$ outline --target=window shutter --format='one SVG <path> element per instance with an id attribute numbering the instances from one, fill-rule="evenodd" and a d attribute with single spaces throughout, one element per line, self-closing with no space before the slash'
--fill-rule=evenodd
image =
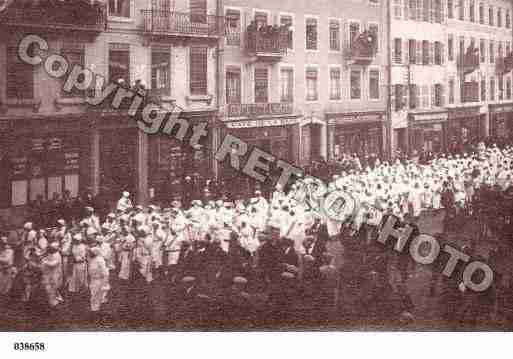
<path id="1" fill-rule="evenodd" d="M 404 64 L 408 64 L 409 59 L 408 48 L 408 40 L 406 39 L 404 40 L 402 40 L 402 44 L 403 54 Z"/>
<path id="2" fill-rule="evenodd" d="M 442 42 L 440 46 L 441 52 L 441 64 L 444 65 L 446 61 L 445 44 L 443 43 Z"/>
<path id="3" fill-rule="evenodd" d="M 207 94 L 207 56 L 208 48 L 206 47 L 194 46 L 190 48 L 190 88 L 191 94 Z"/>
<path id="4" fill-rule="evenodd" d="M 408 20 L 409 18 L 409 0 L 403 0 L 404 2 L 404 14 L 403 18 L 404 20 Z"/>
<path id="5" fill-rule="evenodd" d="M 402 88 L 403 102 L 402 100 L 403 108 L 408 108 L 409 104 L 409 95 L 407 85 L 403 85 Z"/>
<path id="6" fill-rule="evenodd" d="M 418 21 L 422 21 L 422 0 L 418 0 L 417 3 L 417 19 Z"/>
<path id="7" fill-rule="evenodd" d="M 434 65 L 435 63 L 434 58 L 435 53 L 434 48 L 435 50 L 434 42 L 430 42 L 429 45 L 429 64 Z"/>
<path id="8" fill-rule="evenodd" d="M 436 103 L 436 85 L 431 85 L 431 106 L 434 107 L 435 107 Z"/>
<path id="9" fill-rule="evenodd" d="M 418 64 L 422 64 L 422 41 L 417 40 L 416 43 L 416 55 L 417 59 L 416 63 Z"/>
<path id="10" fill-rule="evenodd" d="M 421 89 L 419 85 L 416 85 L 415 88 L 416 102 L 417 108 L 421 108 L 422 107 L 421 98 Z"/>
<path id="11" fill-rule="evenodd" d="M 190 0 L 190 5 L 191 21 L 193 22 L 202 23 L 206 23 L 207 21 L 207 0 Z"/>

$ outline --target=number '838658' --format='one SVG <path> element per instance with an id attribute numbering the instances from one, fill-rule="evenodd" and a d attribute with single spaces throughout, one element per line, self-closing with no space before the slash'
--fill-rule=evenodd
<path id="1" fill-rule="evenodd" d="M 14 345 L 14 350 L 19 351 L 44 351 L 46 348 L 45 343 L 37 343 L 19 342 L 15 342 Z"/>

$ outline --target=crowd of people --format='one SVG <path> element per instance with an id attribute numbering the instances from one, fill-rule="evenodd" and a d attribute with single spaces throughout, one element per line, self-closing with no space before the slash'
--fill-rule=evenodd
<path id="1" fill-rule="evenodd" d="M 374 239 L 388 216 L 396 216 L 400 227 L 406 224 L 416 227 L 421 213 L 434 214 L 444 211 L 444 235 L 459 228 L 464 218 L 472 216 L 481 218 L 495 208 L 492 216 L 501 213 L 503 226 L 484 226 L 484 235 L 503 235 L 511 226 L 512 207 L 500 202 L 511 195 L 513 186 L 513 148 L 481 145 L 475 151 L 456 155 L 441 155 L 428 161 L 408 160 L 391 163 L 375 160 L 349 166 L 331 177 L 326 187 L 350 193 L 357 203 L 357 210 L 343 222 L 324 217 L 314 210 L 299 192 L 309 178 L 299 178 L 286 190 L 278 187 L 267 197 L 259 189 L 242 201 L 223 197 L 209 200 L 193 199 L 190 194 L 181 201 L 175 199 L 168 207 L 135 205 L 126 191 L 106 215 L 98 215 L 93 201 L 76 203 L 64 218 L 51 217 L 56 227 L 46 229 L 49 219 L 25 223 L 23 230 L 3 234 L 0 240 L 0 295 L 7 306 L 22 303 L 29 312 L 56 314 L 64 302 L 79 303 L 85 294 L 90 315 L 100 322 L 113 313 L 105 313 L 105 308 L 114 297 L 119 299 L 122 311 L 117 314 L 141 320 L 156 319 L 150 293 L 157 282 L 164 288 L 165 308 L 160 320 L 194 321 L 204 320 L 211 324 L 226 321 L 250 323 L 265 318 L 333 318 L 334 311 L 353 317 L 389 321 L 405 324 L 413 321 L 415 309 L 407 288 L 409 257 L 381 248 Z M 474 323 L 489 318 L 498 300 L 490 298 L 491 290 L 479 296 L 470 296 L 469 306 L 455 305 L 466 289 L 459 275 L 442 293 L 441 305 L 450 320 L 459 312 Z M 434 293 L 440 286 L 440 276 L 433 274 L 431 288 Z M 462 248 L 471 252 L 481 239 L 477 235 L 470 248 Z M 81 313 L 85 309 L 70 305 Z"/>

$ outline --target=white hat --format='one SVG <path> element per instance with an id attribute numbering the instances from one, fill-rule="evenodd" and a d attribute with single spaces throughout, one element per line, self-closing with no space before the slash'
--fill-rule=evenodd
<path id="1" fill-rule="evenodd" d="M 32 222 L 28 222 L 24 224 L 24 229 L 30 230 L 31 228 L 32 230 L 33 224 Z"/>
<path id="2" fill-rule="evenodd" d="M 130 195 L 130 193 L 126 191 L 125 191 L 122 193 L 123 197 L 129 197 Z"/>

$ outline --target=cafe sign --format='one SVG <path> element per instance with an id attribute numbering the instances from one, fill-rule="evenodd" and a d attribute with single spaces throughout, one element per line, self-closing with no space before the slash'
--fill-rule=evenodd
<path id="1" fill-rule="evenodd" d="M 503 105 L 499 105 L 493 106 L 495 105 L 490 105 L 490 112 L 496 113 L 513 112 L 513 104 L 505 104 Z"/>
<path id="2" fill-rule="evenodd" d="M 259 116 L 280 115 L 293 114 L 293 104 L 289 103 L 256 103 L 254 104 L 231 104 L 227 105 L 227 113 L 228 117 L 254 117 Z"/>
<path id="3" fill-rule="evenodd" d="M 226 127 L 231 129 L 252 128 L 263 127 L 282 126 L 293 125 L 297 124 L 299 120 L 296 118 L 289 118 L 285 119 L 268 119 L 246 120 L 242 121 L 226 122 Z"/>

